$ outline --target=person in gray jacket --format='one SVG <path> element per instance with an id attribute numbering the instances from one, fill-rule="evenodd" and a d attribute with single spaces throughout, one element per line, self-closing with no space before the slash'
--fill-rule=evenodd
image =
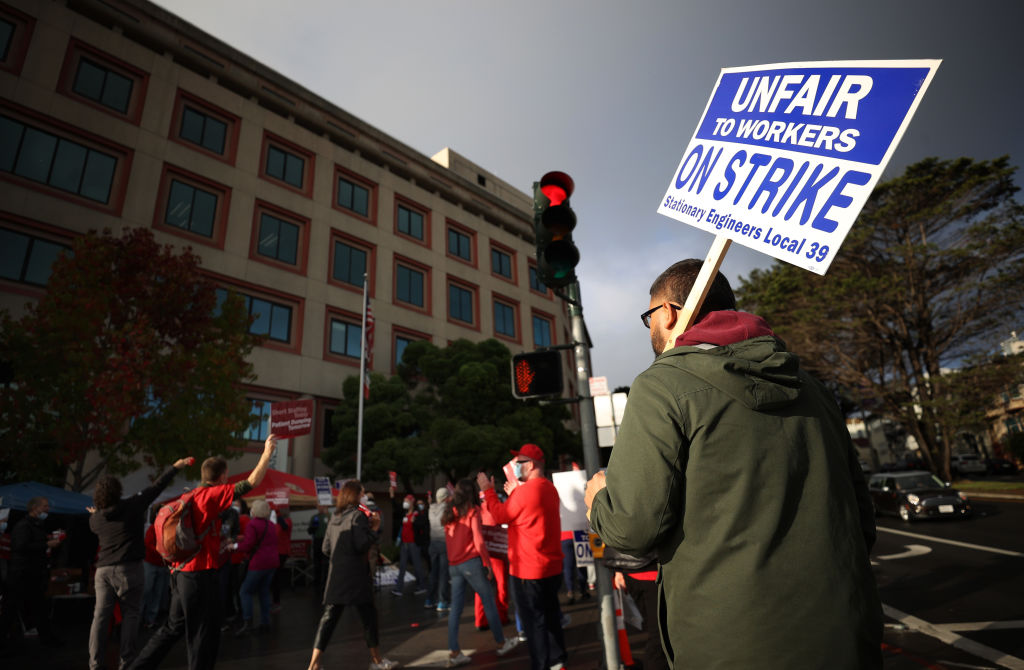
<path id="1" fill-rule="evenodd" d="M 428 512 L 430 532 L 429 559 L 429 588 L 425 608 L 443 612 L 449 610 L 450 582 L 444 526 L 441 519 L 451 494 L 447 487 L 439 487 L 436 492 L 435 502 L 431 504 Z"/>
<path id="2" fill-rule="evenodd" d="M 357 609 L 364 629 L 366 643 L 371 655 L 370 670 L 391 670 L 399 665 L 380 654 L 377 611 L 374 603 L 372 577 L 368 556 L 371 547 L 379 541 L 380 516 L 359 504 L 364 491 L 358 480 L 349 480 L 341 486 L 335 511 L 327 526 L 322 548 L 329 561 L 328 575 L 323 598 L 324 609 L 316 632 L 309 670 L 321 669 L 322 657 L 345 606 L 350 605 Z"/>
<path id="3" fill-rule="evenodd" d="M 881 667 L 882 612 L 868 556 L 876 535 L 871 502 L 845 422 L 830 392 L 801 368 L 799 360 L 758 316 L 735 310 L 735 299 L 725 276 L 717 274 L 693 326 L 686 330 L 680 311 L 703 263 L 690 259 L 671 266 L 652 284 L 649 308 L 642 316 L 657 358 L 633 383 L 625 415 L 606 473 L 598 473 L 589 481 L 585 497 L 590 523 L 607 545 L 634 556 L 656 550 L 660 566 L 659 619 L 662 644 L 673 668 L 727 668 L 864 670 Z"/>
<path id="4" fill-rule="evenodd" d="M 115 604 L 120 603 L 122 615 L 119 668 L 126 668 L 138 654 L 137 642 L 141 621 L 141 611 L 145 582 L 143 560 L 145 556 L 144 524 L 148 508 L 179 472 L 193 461 L 187 457 L 178 460 L 170 467 L 149 487 L 129 497 L 122 499 L 122 482 L 110 474 L 99 479 L 93 496 L 94 506 L 88 508 L 91 514 L 89 521 L 90 529 L 98 536 L 99 546 L 95 577 L 96 600 L 89 638 L 89 669 L 96 670 L 104 666 L 104 658 Z"/>

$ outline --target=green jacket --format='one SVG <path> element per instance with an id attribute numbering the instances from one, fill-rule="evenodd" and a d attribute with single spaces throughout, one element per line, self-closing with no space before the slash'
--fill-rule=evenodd
<path id="1" fill-rule="evenodd" d="M 660 620 L 663 644 L 675 668 L 783 669 L 790 670 L 881 668 L 882 613 L 868 554 L 876 536 L 871 501 L 844 421 L 829 391 L 799 368 L 799 360 L 774 336 L 762 336 L 719 347 L 677 346 L 661 355 L 631 386 L 626 413 L 607 470 L 606 488 L 594 497 L 590 523 L 606 544 L 636 556 L 655 549 L 660 559 Z"/>

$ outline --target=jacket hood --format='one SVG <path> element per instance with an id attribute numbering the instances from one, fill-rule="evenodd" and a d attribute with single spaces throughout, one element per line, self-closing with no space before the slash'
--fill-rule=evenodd
<path id="1" fill-rule="evenodd" d="M 799 358 L 786 350 L 784 342 L 777 338 L 762 318 L 749 313 L 734 311 L 716 311 L 708 314 L 676 340 L 677 346 L 660 355 L 656 362 L 684 368 L 689 373 L 707 382 L 749 408 L 761 411 L 775 410 L 790 404 L 798 399 L 802 383 L 800 377 Z M 699 344 L 714 344 L 713 348 L 696 347 Z"/>
<path id="2" fill-rule="evenodd" d="M 329 525 L 341 525 L 345 517 L 353 513 L 358 511 L 358 507 L 353 505 L 347 507 L 341 512 L 334 511 L 330 518 Z"/>

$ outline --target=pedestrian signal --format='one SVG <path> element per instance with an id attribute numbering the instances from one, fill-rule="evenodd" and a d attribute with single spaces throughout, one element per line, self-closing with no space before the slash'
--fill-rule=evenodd
<path id="1" fill-rule="evenodd" d="M 563 388 L 562 363 L 560 353 L 555 350 L 523 353 L 514 355 L 512 359 L 512 390 L 514 398 L 523 399 L 536 397 L 561 395 Z"/>

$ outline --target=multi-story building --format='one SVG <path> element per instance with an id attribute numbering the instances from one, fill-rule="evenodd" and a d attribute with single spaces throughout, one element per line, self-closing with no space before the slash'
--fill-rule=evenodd
<path id="1" fill-rule="evenodd" d="M 429 158 L 146 0 L 0 0 L 0 307 L 17 312 L 44 292 L 52 259 L 77 236 L 90 229 L 150 227 L 161 242 L 192 247 L 215 282 L 247 296 L 255 331 L 266 338 L 251 356 L 258 380 L 246 390 L 258 417 L 275 401 L 314 397 L 318 419 L 314 434 L 293 440 L 287 470 L 306 476 L 324 472 L 318 457 L 345 377 L 358 373 L 364 272 L 376 322 L 371 370 L 392 374 L 408 342 L 425 339 L 441 346 L 460 338 L 503 340 L 513 351 L 566 342 L 570 334 L 564 305 L 536 278 L 530 197 L 448 148 Z M 248 432 L 254 451 L 266 432 L 265 421 Z"/>

